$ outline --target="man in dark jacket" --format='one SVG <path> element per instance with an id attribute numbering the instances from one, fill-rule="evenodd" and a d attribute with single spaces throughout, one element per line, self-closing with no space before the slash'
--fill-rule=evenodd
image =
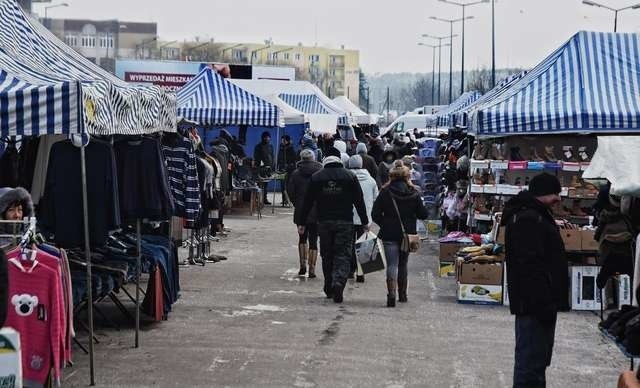
<path id="1" fill-rule="evenodd" d="M 368 154 L 372 157 L 373 157 L 376 163 L 377 164 L 378 164 L 382 161 L 383 157 L 384 149 L 381 138 L 377 136 L 372 138 L 369 142 L 369 149 Z"/>
<path id="2" fill-rule="evenodd" d="M 368 152 L 366 145 L 363 143 L 358 143 L 356 147 L 356 153 L 361 156 L 363 164 L 362 167 L 367 170 L 373 179 L 375 180 L 377 175 L 378 166 L 374 158 L 368 155 L 367 150 Z"/>
<path id="3" fill-rule="evenodd" d="M 253 160 L 254 158 L 254 167 L 258 169 L 258 174 L 263 177 L 270 175 L 273 170 L 274 164 L 274 151 L 271 142 L 270 132 L 266 131 L 261 134 L 261 142 L 256 145 L 254 149 Z M 263 191 L 263 202 L 266 206 L 271 204 L 267 198 L 267 184 L 265 183 L 260 185 Z"/>
<path id="4" fill-rule="evenodd" d="M 551 361 L 554 341 L 557 311 L 565 308 L 568 301 L 568 268 L 563 244 L 558 228 L 550 211 L 550 207 L 561 200 L 559 194 L 562 188 L 556 176 L 544 173 L 533 178 L 530 182 L 528 191 L 524 191 L 509 201 L 506 205 L 501 223 L 506 227 L 505 241 L 508 287 L 511 313 L 515 315 L 515 334 L 516 340 L 514 374 L 514 387 L 544 387 L 546 383 L 545 372 Z"/>
<path id="5" fill-rule="evenodd" d="M 288 185 L 289 178 L 292 173 L 296 169 L 297 155 L 293 146 L 289 135 L 283 135 L 281 139 L 277 160 L 277 169 L 279 172 L 283 171 L 286 173 L 284 182 L 282 182 L 282 188 L 281 192 L 282 196 L 282 206 L 288 206 L 288 202 L 286 198 L 285 192 Z"/>
<path id="6" fill-rule="evenodd" d="M 297 165 L 297 169 L 292 173 L 287 186 L 287 193 L 294 206 L 294 223 L 298 225 L 305 225 L 304 233 L 300 235 L 299 246 L 300 269 L 299 274 L 301 276 L 305 275 L 306 271 L 307 259 L 309 267 L 308 278 L 315 278 L 315 267 L 317 259 L 318 246 L 317 245 L 318 236 L 317 225 L 317 212 L 315 207 L 313 207 L 306 219 L 302 219 L 300 214 L 302 211 L 304 199 L 310 184 L 312 175 L 322 169 L 322 164 L 315 161 L 315 151 L 308 149 L 304 149 L 300 154 L 302 160 Z"/>
<path id="7" fill-rule="evenodd" d="M 343 291 L 349 275 L 353 242 L 352 237 L 354 233 L 353 214 L 354 205 L 365 229 L 368 230 L 369 222 L 361 188 L 356 176 L 351 172 L 345 169 L 339 157 L 331 155 L 325 158 L 323 162 L 324 168 L 312 176 L 310 185 L 305 197 L 299 219 L 297 221 L 300 235 L 306 231 L 304 224 L 314 205 L 317 207 L 323 271 L 324 275 L 324 291 L 327 297 L 333 297 L 334 303 L 343 303 Z"/>

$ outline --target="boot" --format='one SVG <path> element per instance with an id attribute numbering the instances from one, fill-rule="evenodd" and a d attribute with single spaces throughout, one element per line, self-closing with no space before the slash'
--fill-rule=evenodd
<path id="1" fill-rule="evenodd" d="M 333 302 L 339 304 L 343 302 L 343 292 L 344 288 L 340 286 L 337 285 L 333 287 Z"/>
<path id="2" fill-rule="evenodd" d="M 365 281 L 365 279 L 364 275 L 356 275 L 356 283 L 364 283 Z"/>
<path id="3" fill-rule="evenodd" d="M 512 147 L 510 150 L 511 152 L 509 161 L 521 161 L 525 160 L 521 154 L 520 153 L 520 147 Z"/>
<path id="4" fill-rule="evenodd" d="M 313 279 L 311 278 L 316 278 L 315 269 L 316 264 L 317 260 L 318 251 L 311 248 L 308 252 L 308 278 Z"/>
<path id="5" fill-rule="evenodd" d="M 395 307 L 396 305 L 396 281 L 394 280 L 387 280 L 387 287 L 388 291 L 387 300 L 387 307 Z"/>
<path id="6" fill-rule="evenodd" d="M 306 274 L 307 270 L 307 257 L 308 253 L 307 248 L 307 244 L 300 244 L 298 245 L 299 251 L 299 257 L 300 265 L 299 276 L 303 276 Z"/>
<path id="7" fill-rule="evenodd" d="M 590 160 L 590 158 L 586 151 L 587 151 L 587 147 L 585 146 L 581 146 L 580 148 L 579 146 L 578 152 L 579 160 L 582 162 L 589 162 Z"/>
<path id="8" fill-rule="evenodd" d="M 574 200 L 573 203 L 572 207 L 570 210 L 571 215 L 579 217 L 586 217 L 587 213 L 584 212 L 580 206 L 580 200 Z"/>
<path id="9" fill-rule="evenodd" d="M 542 159 L 537 153 L 537 150 L 535 146 L 531 146 L 530 148 L 530 152 L 529 159 L 530 160 L 534 161 L 539 162 L 543 161 L 543 157 Z"/>
<path id="10" fill-rule="evenodd" d="M 501 151 L 497 144 L 492 144 L 491 149 L 491 159 L 494 160 L 504 160 L 504 156 L 503 156 Z"/>
<path id="11" fill-rule="evenodd" d="M 558 161 L 558 159 L 555 155 L 554 146 L 545 146 L 544 159 L 549 162 L 553 162 L 554 163 Z"/>
<path id="12" fill-rule="evenodd" d="M 491 185 L 495 185 L 496 183 L 495 179 L 492 173 L 490 171 L 487 176 L 487 184 Z"/>
<path id="13" fill-rule="evenodd" d="M 570 182 L 569 186 L 573 188 L 578 188 L 582 187 L 582 184 L 581 184 L 578 176 L 577 175 L 573 175 Z"/>
<path id="14" fill-rule="evenodd" d="M 485 147 L 482 143 L 478 142 L 474 148 L 474 152 L 472 158 L 476 160 L 485 160 L 486 158 L 487 151 Z"/>
<path id="15" fill-rule="evenodd" d="M 403 303 L 407 303 L 408 302 L 407 295 L 407 279 L 403 280 L 398 280 L 398 298 L 399 302 Z"/>

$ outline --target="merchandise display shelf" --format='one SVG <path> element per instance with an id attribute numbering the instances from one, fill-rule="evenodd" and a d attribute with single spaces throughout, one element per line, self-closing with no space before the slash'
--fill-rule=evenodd
<path id="1" fill-rule="evenodd" d="M 470 163 L 471 169 L 484 169 L 501 170 L 518 171 L 527 170 L 531 171 L 554 170 L 560 170 L 568 172 L 578 172 L 586 170 L 590 164 L 590 162 L 569 162 L 525 161 L 492 160 L 479 160 L 472 159 Z"/>

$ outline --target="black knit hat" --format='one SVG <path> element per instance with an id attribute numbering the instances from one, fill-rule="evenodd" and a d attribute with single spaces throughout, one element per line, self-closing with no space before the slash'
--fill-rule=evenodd
<path id="1" fill-rule="evenodd" d="M 341 153 L 340 152 L 337 148 L 333 147 L 329 147 L 326 153 L 326 156 L 335 156 L 339 158 L 341 157 Z"/>
<path id="2" fill-rule="evenodd" d="M 536 176 L 530 181 L 529 186 L 529 192 L 534 196 L 539 197 L 552 194 L 559 194 L 562 189 L 559 181 L 557 177 L 553 175 L 547 173 L 543 173 Z"/>
<path id="3" fill-rule="evenodd" d="M 261 135 L 261 139 L 263 139 L 267 137 L 269 137 L 270 139 L 271 136 L 269 132 L 268 131 L 264 131 Z"/>

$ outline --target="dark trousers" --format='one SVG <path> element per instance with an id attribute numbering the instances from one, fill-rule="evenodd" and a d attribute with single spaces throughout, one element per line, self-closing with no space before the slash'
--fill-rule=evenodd
<path id="1" fill-rule="evenodd" d="M 350 271 L 350 278 L 354 276 L 353 275 L 357 270 L 357 261 L 355 253 L 355 241 L 359 238 L 364 234 L 364 227 L 361 225 L 354 225 L 353 244 L 352 255 Z"/>
<path id="2" fill-rule="evenodd" d="M 546 387 L 546 382 L 545 373 L 547 368 L 551 363 L 555 332 L 556 320 L 555 314 L 552 319 L 542 321 L 537 317 L 530 315 L 524 316 L 516 315 L 515 324 L 515 335 L 516 339 L 514 373 L 514 388 L 527 387 Z"/>
<path id="3" fill-rule="evenodd" d="M 342 221 L 332 221 L 318 223 L 318 230 L 320 238 L 320 251 L 322 258 L 322 266 L 324 277 L 325 291 L 331 290 L 332 288 L 345 286 L 350 272 L 353 243 L 354 226 L 352 222 Z"/>
<path id="4" fill-rule="evenodd" d="M 318 250 L 318 228 L 317 224 L 305 224 L 305 231 L 303 235 L 299 235 L 299 244 L 307 244 L 310 250 Z"/>

